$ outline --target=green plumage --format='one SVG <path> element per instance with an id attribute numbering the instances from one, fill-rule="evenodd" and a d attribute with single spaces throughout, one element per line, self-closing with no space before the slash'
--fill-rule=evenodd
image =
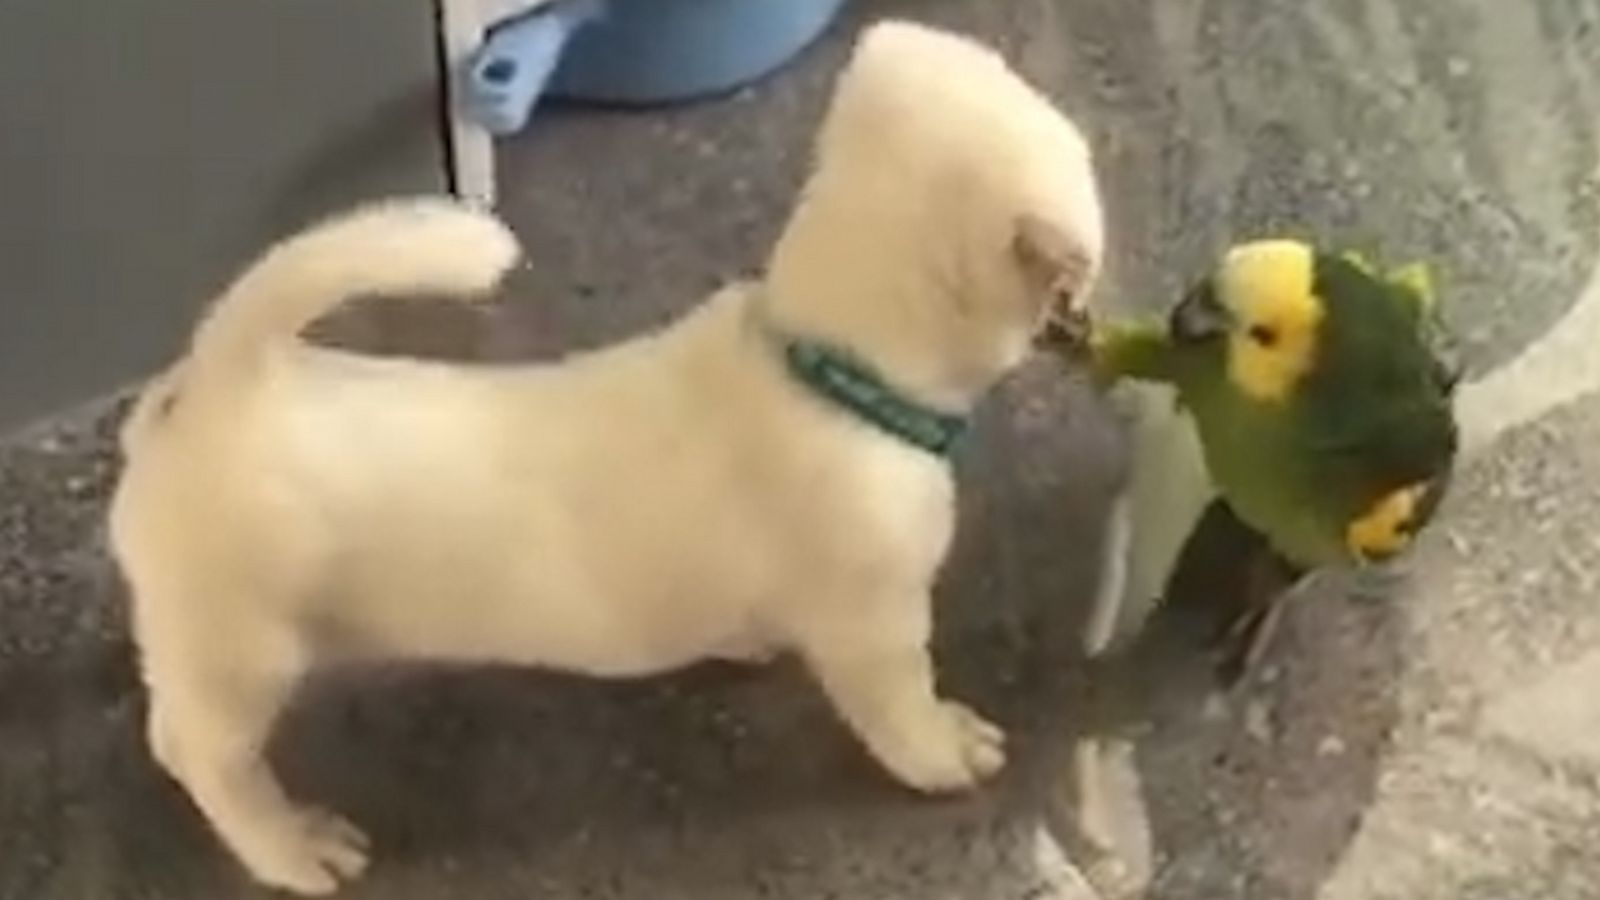
<path id="1" fill-rule="evenodd" d="M 1449 402 L 1454 377 L 1437 344 L 1438 333 L 1427 301 L 1407 285 L 1375 276 L 1342 256 L 1316 254 L 1312 289 L 1326 310 L 1317 333 L 1315 363 L 1286 403 L 1264 402 L 1241 393 L 1227 378 L 1227 340 L 1186 342 L 1174 339 L 1169 328 L 1152 324 L 1096 326 L 1092 352 L 1094 368 L 1107 381 L 1126 377 L 1171 383 L 1197 427 L 1209 472 L 1219 492 L 1245 523 L 1262 533 L 1276 551 L 1298 566 L 1315 567 L 1352 561 L 1345 542 L 1348 524 L 1389 492 L 1420 482 L 1441 481 L 1453 462 L 1457 434 Z"/>

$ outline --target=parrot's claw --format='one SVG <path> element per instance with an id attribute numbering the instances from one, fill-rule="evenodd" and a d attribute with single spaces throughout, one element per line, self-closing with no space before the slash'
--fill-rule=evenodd
<path id="1" fill-rule="evenodd" d="M 1271 646 L 1288 605 L 1286 596 L 1280 596 L 1239 616 L 1221 639 L 1221 658 L 1217 664 L 1218 677 L 1225 689 L 1234 690 L 1256 672 Z"/>

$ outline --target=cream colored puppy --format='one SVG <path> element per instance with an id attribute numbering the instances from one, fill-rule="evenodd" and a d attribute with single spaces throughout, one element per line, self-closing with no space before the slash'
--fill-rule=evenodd
<path id="1" fill-rule="evenodd" d="M 443 200 L 393 201 L 320 225 L 273 248 L 218 299 L 185 357 L 146 390 L 123 433 L 128 462 L 110 512 L 114 550 L 130 583 L 150 707 L 147 732 L 152 750 L 257 880 L 302 893 L 328 892 L 366 866 L 366 840 L 338 816 L 290 802 L 261 756 L 271 725 L 299 678 L 330 654 L 523 663 L 603 676 L 642 676 L 709 658 L 797 652 L 870 752 L 903 783 L 928 792 L 968 788 L 1003 765 L 1001 732 L 961 705 L 938 696 L 929 655 L 930 591 L 954 525 L 952 475 L 940 451 L 980 395 L 1023 358 L 1044 316 L 1087 291 L 1101 258 L 1101 214 L 1086 144 L 1072 125 L 983 46 L 914 25 L 887 23 L 869 29 L 841 79 L 821 136 L 816 170 L 761 282 L 731 286 L 662 331 L 552 366 L 492 368 L 366 357 L 303 344 L 299 329 L 355 295 L 434 294 L 469 301 L 488 294 L 519 255 L 515 238 L 493 218 Z"/>

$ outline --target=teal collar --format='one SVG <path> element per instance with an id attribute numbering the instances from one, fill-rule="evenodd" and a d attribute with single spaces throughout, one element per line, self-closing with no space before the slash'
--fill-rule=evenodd
<path id="1" fill-rule="evenodd" d="M 778 346 L 790 375 L 815 394 L 903 441 L 938 456 L 949 456 L 959 442 L 967 427 L 967 417 L 943 413 L 913 399 L 887 382 L 866 363 L 844 349 L 826 343 L 771 331 L 771 336 Z"/>

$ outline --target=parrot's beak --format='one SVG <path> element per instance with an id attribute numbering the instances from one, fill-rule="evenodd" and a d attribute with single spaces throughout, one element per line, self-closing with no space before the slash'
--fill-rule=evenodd
<path id="1" fill-rule="evenodd" d="M 1232 317 L 1217 296 L 1213 285 L 1208 279 L 1191 290 L 1173 310 L 1169 319 L 1169 331 L 1174 340 L 1183 343 L 1199 343 L 1226 335 L 1232 328 Z"/>

